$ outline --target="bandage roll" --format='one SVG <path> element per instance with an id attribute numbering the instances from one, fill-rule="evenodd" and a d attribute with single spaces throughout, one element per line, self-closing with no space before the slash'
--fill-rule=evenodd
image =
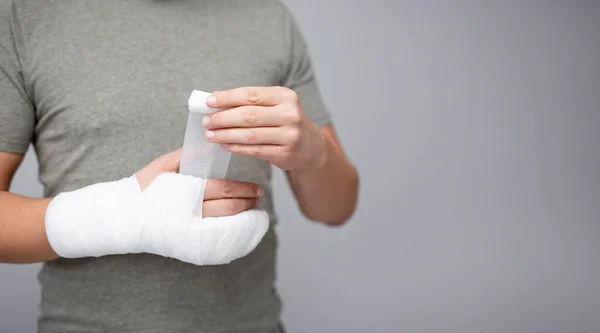
<path id="1" fill-rule="evenodd" d="M 188 106 L 189 112 L 183 146 L 182 158 L 179 173 L 205 179 L 213 178 L 216 179 L 224 179 L 226 175 L 231 153 L 225 150 L 218 144 L 207 141 L 205 137 L 206 130 L 202 124 L 202 120 L 205 115 L 224 110 L 224 109 L 209 108 L 206 104 L 206 98 L 211 95 L 205 92 L 194 90 L 191 95 L 188 101 Z"/>

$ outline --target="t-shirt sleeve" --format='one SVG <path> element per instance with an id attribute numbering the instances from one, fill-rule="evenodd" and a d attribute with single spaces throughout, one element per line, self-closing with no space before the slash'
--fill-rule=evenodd
<path id="1" fill-rule="evenodd" d="M 283 11 L 284 37 L 288 54 L 288 60 L 285 74 L 282 85 L 293 90 L 297 93 L 303 108 L 310 120 L 320 127 L 327 125 L 331 123 L 331 116 L 325 105 L 320 92 L 311 57 L 306 41 L 298 24 L 291 12 L 285 5 L 282 5 Z"/>
<path id="2" fill-rule="evenodd" d="M 35 115 L 33 104 L 27 93 L 18 50 L 20 41 L 18 36 L 20 32 L 12 6 L 12 1 L 6 1 L 0 0 L 0 151 L 19 153 L 25 153 L 32 139 L 34 129 Z"/>

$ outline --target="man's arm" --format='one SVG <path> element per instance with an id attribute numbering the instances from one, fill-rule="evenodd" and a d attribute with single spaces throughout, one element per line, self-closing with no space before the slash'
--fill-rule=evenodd
<path id="1" fill-rule="evenodd" d="M 44 221 L 46 211 L 51 199 L 45 198 L 32 198 L 14 194 L 7 192 L 15 172 L 23 158 L 23 154 L 0 152 L 0 210 L 3 214 L 0 214 L 0 262 L 9 263 L 31 263 L 52 260 L 58 258 L 57 254 L 52 250 L 46 235 Z"/>
<path id="2" fill-rule="evenodd" d="M 322 166 L 314 169 L 287 171 L 287 175 L 295 196 L 304 215 L 312 220 L 325 222 L 331 225 L 342 225 L 350 218 L 354 211 L 357 203 L 358 183 L 358 175 L 356 170 L 346 157 L 342 147 L 331 124 L 321 129 L 325 144 L 325 161 Z"/>
<path id="3" fill-rule="evenodd" d="M 244 87 L 226 91 L 215 91 L 206 101 L 210 107 L 229 109 L 205 116 L 202 124 L 207 128 L 206 139 L 211 142 L 219 143 L 226 149 L 234 153 L 252 156 L 265 160 L 286 171 L 302 212 L 310 219 L 332 225 L 340 225 L 345 223 L 353 213 L 357 202 L 358 174 L 344 154 L 331 125 L 320 128 L 312 122 L 304 111 L 298 96 L 293 90 L 283 87 Z"/>
<path id="4" fill-rule="evenodd" d="M 39 199 L 8 193 L 9 186 L 16 170 L 23 158 L 23 154 L 0 152 L 0 212 L 0 262 L 9 263 L 30 263 L 47 261 L 60 258 L 51 246 L 47 235 L 46 224 L 46 213 L 52 199 L 48 198 Z M 262 189 L 257 184 L 232 180 L 209 179 L 204 190 L 204 200 L 202 208 L 203 217 L 213 217 L 234 215 L 253 208 L 256 204 L 256 200 L 262 195 Z M 160 174 L 166 172 L 178 172 L 181 156 L 181 149 L 160 156 L 136 173 L 138 185 L 142 191 Z"/>

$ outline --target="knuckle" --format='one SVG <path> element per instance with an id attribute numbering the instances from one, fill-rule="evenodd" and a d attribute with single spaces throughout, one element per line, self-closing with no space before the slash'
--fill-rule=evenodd
<path id="1" fill-rule="evenodd" d="M 245 89 L 245 96 L 247 101 L 251 104 L 258 104 L 260 100 L 260 96 L 257 91 L 256 91 L 252 89 Z"/>
<path id="2" fill-rule="evenodd" d="M 251 155 L 254 156 L 260 156 L 260 155 L 262 151 L 262 146 L 260 145 L 255 145 L 251 150 Z"/>
<path id="3" fill-rule="evenodd" d="M 254 125 L 256 124 L 258 119 L 256 110 L 253 108 L 250 107 L 245 109 L 243 113 L 243 118 L 245 123 L 250 125 Z"/>
<path id="4" fill-rule="evenodd" d="M 298 111 L 294 109 L 294 112 L 290 112 L 289 116 L 291 124 L 298 124 L 302 121 L 302 117 L 301 115 Z"/>
<path id="5" fill-rule="evenodd" d="M 296 127 L 292 127 L 289 131 L 289 138 L 291 143 L 296 143 L 300 138 L 300 130 Z"/>
<path id="6" fill-rule="evenodd" d="M 222 188 L 223 193 L 223 197 L 227 198 L 231 198 L 233 195 L 234 188 L 232 183 L 226 181 L 223 186 L 223 190 Z"/>
<path id="7" fill-rule="evenodd" d="M 252 128 L 246 130 L 246 138 L 248 142 L 253 143 L 258 141 L 258 134 L 256 130 Z"/>

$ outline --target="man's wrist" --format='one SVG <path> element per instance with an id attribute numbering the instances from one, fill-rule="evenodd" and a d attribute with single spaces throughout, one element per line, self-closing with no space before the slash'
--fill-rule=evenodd
<path id="1" fill-rule="evenodd" d="M 329 140 L 325 137 L 323 133 L 319 131 L 318 133 L 319 139 L 319 143 L 322 148 L 318 151 L 322 152 L 318 154 L 317 159 L 314 165 L 314 171 L 320 171 L 326 169 L 331 159 L 336 152 L 333 146 Z"/>
<path id="2" fill-rule="evenodd" d="M 335 152 L 333 148 L 334 148 L 329 141 L 318 128 L 314 128 L 316 129 L 311 133 L 311 139 L 313 143 L 310 148 L 310 153 L 314 156 L 310 160 L 305 167 L 299 168 L 295 170 L 297 173 L 306 174 L 310 174 L 321 171 L 327 168 L 329 164 L 330 160 Z"/>

